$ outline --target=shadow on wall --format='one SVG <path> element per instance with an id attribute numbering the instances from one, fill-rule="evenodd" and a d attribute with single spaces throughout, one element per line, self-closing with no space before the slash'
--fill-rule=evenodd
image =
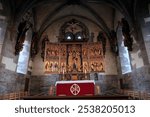
<path id="1" fill-rule="evenodd" d="M 59 75 L 50 75 L 46 76 L 32 76 L 30 79 L 30 86 L 28 87 L 30 87 L 29 91 L 30 89 L 30 94 L 33 95 L 41 95 L 39 94 L 44 95 L 48 95 L 49 91 L 51 86 L 54 86 L 56 81 L 59 79 Z"/>
<path id="2" fill-rule="evenodd" d="M 5 94 L 19 91 L 23 91 L 24 89 L 25 79 L 24 75 L 21 75 L 14 72 L 15 71 L 6 70 L 4 65 L 0 64 L 0 94 Z"/>
<path id="3" fill-rule="evenodd" d="M 100 95 L 109 95 L 116 94 L 119 89 L 118 80 L 118 76 L 116 75 L 98 75 L 98 79 L 96 81 L 95 79 L 95 84 L 98 85 L 99 85 L 101 91 Z"/>
<path id="4" fill-rule="evenodd" d="M 150 67 L 146 66 L 148 67 L 144 67 L 134 70 L 132 73 L 123 75 L 122 78 L 122 89 L 134 90 L 143 91 L 150 92 Z"/>

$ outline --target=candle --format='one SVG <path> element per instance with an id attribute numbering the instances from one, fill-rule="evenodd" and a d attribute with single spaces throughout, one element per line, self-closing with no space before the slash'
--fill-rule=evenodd
<path id="1" fill-rule="evenodd" d="M 85 75 L 86 73 L 86 68 L 85 70 Z"/>
<path id="2" fill-rule="evenodd" d="M 63 70 L 63 75 L 64 73 L 64 68 Z"/>
<path id="3" fill-rule="evenodd" d="M 52 73 L 54 71 L 53 64 L 52 66 Z"/>

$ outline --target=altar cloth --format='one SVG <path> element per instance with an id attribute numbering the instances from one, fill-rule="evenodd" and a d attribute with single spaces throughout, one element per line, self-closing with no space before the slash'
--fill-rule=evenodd
<path id="1" fill-rule="evenodd" d="M 85 96 L 94 95 L 94 88 L 95 84 L 94 80 L 77 80 L 75 81 L 57 81 L 55 85 L 56 85 L 56 95 L 59 96 Z"/>

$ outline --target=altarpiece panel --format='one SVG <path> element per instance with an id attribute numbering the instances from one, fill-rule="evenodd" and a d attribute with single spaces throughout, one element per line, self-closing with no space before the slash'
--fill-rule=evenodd
<path id="1" fill-rule="evenodd" d="M 95 43 L 81 43 L 73 44 L 75 43 L 59 44 L 47 43 L 45 50 L 45 60 L 44 58 L 45 64 L 45 73 L 48 74 L 65 74 L 69 73 L 74 74 L 86 73 L 95 72 L 103 72 L 105 71 L 104 58 L 101 42 L 97 42 Z"/>

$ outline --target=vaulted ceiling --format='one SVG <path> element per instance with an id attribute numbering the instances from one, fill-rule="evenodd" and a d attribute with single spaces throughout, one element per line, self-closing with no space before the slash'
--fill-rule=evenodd
<path id="1" fill-rule="evenodd" d="M 52 23 L 62 18 L 68 17 L 69 16 L 73 16 L 78 17 L 89 20 L 94 23 L 98 26 L 109 35 L 110 30 L 114 28 L 114 18 L 117 10 L 118 11 L 122 14 L 122 15 L 126 17 L 131 24 L 134 20 L 136 15 L 137 2 L 141 0 L 2 0 L 2 3 L 5 9 L 7 9 L 7 13 L 10 14 L 12 20 L 13 18 L 15 22 L 19 22 L 24 14 L 29 10 L 32 10 L 33 14 L 34 24 L 34 29 L 39 32 L 41 33 L 47 29 Z"/>

